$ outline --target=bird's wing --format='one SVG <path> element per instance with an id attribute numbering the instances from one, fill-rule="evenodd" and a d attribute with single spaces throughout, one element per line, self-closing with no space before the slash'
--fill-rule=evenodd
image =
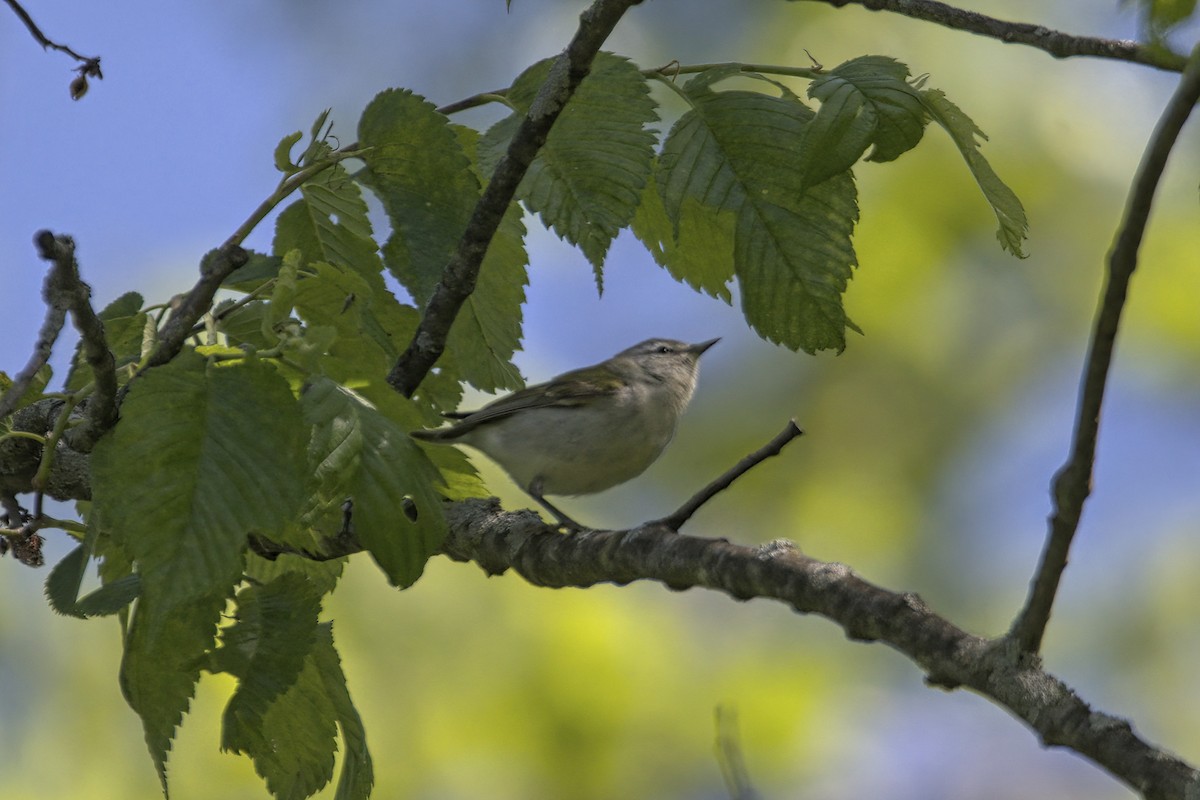
<path id="1" fill-rule="evenodd" d="M 597 377 L 591 367 L 562 374 L 554 379 L 550 388 L 545 384 L 531 386 L 500 398 L 474 412 L 464 414 L 456 413 L 451 417 L 471 427 L 527 409 L 552 407 L 567 408 L 577 406 L 588 399 L 615 394 L 624 383 L 616 376 Z"/>

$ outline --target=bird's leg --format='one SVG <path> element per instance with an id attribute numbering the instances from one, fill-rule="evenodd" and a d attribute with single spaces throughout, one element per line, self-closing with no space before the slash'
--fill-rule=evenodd
<path id="1" fill-rule="evenodd" d="M 531 497 L 554 517 L 560 526 L 571 532 L 578 532 L 586 528 L 575 521 L 544 498 L 542 493 L 543 481 L 542 476 L 536 476 L 526 490 Z"/>

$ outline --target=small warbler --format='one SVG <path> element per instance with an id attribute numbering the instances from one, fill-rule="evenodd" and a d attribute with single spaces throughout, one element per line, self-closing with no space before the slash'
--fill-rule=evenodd
<path id="1" fill-rule="evenodd" d="M 603 491 L 640 475 L 658 458 L 673 437 L 679 419 L 694 393 L 698 375 L 698 358 L 719 339 L 693 344 L 667 339 L 650 339 L 627 349 L 599 364 L 574 370 L 500 398 L 473 412 L 445 414 L 456 422 L 442 429 L 413 431 L 413 438 L 439 444 L 467 444 L 495 460 L 523 490 L 554 516 L 562 527 L 579 531 L 581 526 L 545 499 L 545 495 L 583 495 Z"/>

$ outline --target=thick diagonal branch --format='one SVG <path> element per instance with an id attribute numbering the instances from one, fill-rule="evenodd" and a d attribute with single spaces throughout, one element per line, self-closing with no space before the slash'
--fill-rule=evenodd
<path id="1" fill-rule="evenodd" d="M 586 531 L 567 536 L 548 532 L 532 512 L 505 513 L 494 500 L 457 502 L 449 513 L 450 532 L 441 550 L 453 560 L 475 562 L 491 576 L 513 570 L 535 585 L 554 588 L 651 580 L 675 590 L 702 588 L 723 592 L 738 600 L 761 598 L 780 601 L 800 613 L 824 616 L 839 625 L 853 641 L 881 641 L 908 657 L 924 672 L 929 683 L 947 688 L 967 687 L 1011 712 L 1032 728 L 1046 745 L 1067 747 L 1086 757 L 1149 798 L 1186 798 L 1200 791 L 1200 773 L 1186 763 L 1139 738 L 1126 721 L 1094 710 L 1063 682 L 1041 669 L 1036 658 L 1014 658 L 1005 640 L 989 640 L 966 633 L 929 609 L 916 595 L 891 592 L 863 580 L 846 566 L 806 557 L 787 541 L 777 541 L 756 548 L 675 533 L 649 526 L 627 531 Z"/>
<path id="2" fill-rule="evenodd" d="M 1086 499 L 1090 493 L 1101 409 L 1123 309 L 1156 190 L 1170 153 L 1183 126 L 1200 97 L 1200 45 L 1196 46 L 1176 89 L 1154 131 L 1135 175 L 1121 226 L 1109 256 L 1107 279 L 1096 316 L 1085 362 L 1070 455 L 1053 480 L 1053 509 L 1046 545 L 1026 603 L 1009 633 L 1023 652 L 1038 651 Z"/>
<path id="3" fill-rule="evenodd" d="M 1164 48 L 1148 46 L 1132 41 L 1073 35 L 1053 30 L 1041 25 L 1006 21 L 975 12 L 957 8 L 935 0 L 809 0 L 838 7 L 855 4 L 870 10 L 881 10 L 996 39 L 1002 42 L 1022 44 L 1040 49 L 1057 58 L 1088 56 L 1126 61 L 1177 72 L 1184 68 L 1186 60 Z"/>
<path id="4" fill-rule="evenodd" d="M 566 49 L 558 58 L 498 165 L 472 214 L 455 253 L 447 264 L 408 346 L 398 359 L 388 377 L 388 384 L 405 396 L 411 396 L 442 353 L 451 327 L 461 307 L 474 290 L 483 258 L 524 176 L 561 112 L 589 71 L 600 48 L 624 13 L 642 0 L 596 0 L 581 16 L 578 29 Z"/>

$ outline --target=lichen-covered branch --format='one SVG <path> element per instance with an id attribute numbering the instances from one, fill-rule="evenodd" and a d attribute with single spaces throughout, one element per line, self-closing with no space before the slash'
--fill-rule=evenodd
<path id="1" fill-rule="evenodd" d="M 82 452 L 89 452 L 101 435 L 112 427 L 117 419 L 116 397 L 118 388 L 114 356 L 108 346 L 103 323 L 90 304 L 91 291 L 89 286 L 81 280 L 75 255 L 75 244 L 71 237 L 42 230 L 34 238 L 41 258 L 53 263 L 45 290 L 47 305 L 68 308 L 74 324 L 81 336 L 81 350 L 85 361 L 93 374 L 93 389 L 88 399 L 87 411 L 82 425 L 73 430 L 71 445 Z"/>
<path id="2" fill-rule="evenodd" d="M 627 584 L 639 580 L 657 581 L 676 591 L 699 588 L 722 592 L 738 600 L 761 598 L 783 602 L 799 613 L 822 615 L 840 626 L 852 640 L 882 642 L 908 657 L 924 672 L 928 683 L 947 688 L 965 687 L 995 702 L 1025 722 L 1046 745 L 1066 747 L 1091 760 L 1148 798 L 1156 799 L 1195 797 L 1200 790 L 1200 773 L 1180 759 L 1140 738 L 1125 720 L 1094 710 L 1062 681 L 1042 669 L 1036 657 L 1018 655 L 1006 639 L 991 640 L 968 634 L 928 608 L 916 594 L 891 592 L 863 580 L 848 567 L 807 557 L 788 541 L 775 541 L 757 548 L 675 533 L 653 525 L 627 531 L 586 531 L 569 535 L 549 532 L 533 512 L 505 513 L 493 499 L 455 503 L 448 514 L 450 531 L 442 549 L 452 560 L 475 562 L 491 576 L 514 570 L 532 584 L 549 588 L 586 587 L 601 583 Z"/>

